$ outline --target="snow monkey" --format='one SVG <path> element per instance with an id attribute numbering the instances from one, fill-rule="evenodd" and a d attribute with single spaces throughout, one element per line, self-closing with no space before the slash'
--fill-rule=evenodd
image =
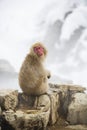
<path id="1" fill-rule="evenodd" d="M 44 48 L 43 44 L 39 43 L 35 43 L 32 47 L 31 46 L 30 53 L 26 55 L 28 56 L 26 56 L 24 61 L 21 67 L 19 74 L 19 84 L 24 93 L 28 95 L 40 95 L 46 93 L 48 89 L 48 78 L 50 78 L 50 72 L 45 69 L 43 65 L 43 62 L 46 57 L 47 53 L 47 51 L 45 47 Z"/>

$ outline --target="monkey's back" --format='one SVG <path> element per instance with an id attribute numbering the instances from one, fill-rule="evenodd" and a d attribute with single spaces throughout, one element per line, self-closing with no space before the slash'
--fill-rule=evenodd
<path id="1" fill-rule="evenodd" d="M 27 55 L 27 56 L 24 61 L 20 70 L 19 75 L 19 82 L 20 86 L 24 92 L 28 94 L 32 92 L 30 91 L 38 91 L 38 87 L 40 87 L 42 82 L 43 77 L 45 74 L 45 70 L 43 68 L 42 64 L 36 59 L 30 55 Z"/>

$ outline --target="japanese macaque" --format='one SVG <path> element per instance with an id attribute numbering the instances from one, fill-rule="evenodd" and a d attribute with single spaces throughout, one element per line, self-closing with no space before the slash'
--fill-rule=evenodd
<path id="1" fill-rule="evenodd" d="M 39 43 L 36 43 L 31 47 L 30 52 L 26 57 L 23 63 L 19 73 L 19 84 L 24 93 L 28 95 L 40 95 L 46 93 L 47 93 L 48 87 L 49 86 L 48 83 L 48 78 L 50 78 L 50 72 L 45 69 L 43 65 L 43 62 L 46 57 L 47 53 L 47 51 L 45 47 L 44 48 L 43 44 Z"/>

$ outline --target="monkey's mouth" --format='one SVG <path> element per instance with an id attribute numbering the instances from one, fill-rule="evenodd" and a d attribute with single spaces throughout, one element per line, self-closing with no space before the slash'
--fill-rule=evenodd
<path id="1" fill-rule="evenodd" d="M 43 54 L 43 52 L 38 52 L 37 54 L 38 56 L 42 56 Z"/>
<path id="2" fill-rule="evenodd" d="M 42 56 L 44 54 L 43 50 L 39 49 L 37 52 L 38 57 L 39 56 Z"/>

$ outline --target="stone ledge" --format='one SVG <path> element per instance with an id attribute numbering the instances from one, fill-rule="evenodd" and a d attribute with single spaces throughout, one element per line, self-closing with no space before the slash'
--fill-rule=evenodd
<path id="1" fill-rule="evenodd" d="M 66 124 L 66 125 L 71 124 L 87 124 L 87 114 L 86 116 L 87 110 L 87 96 L 84 92 L 85 90 L 86 89 L 79 86 L 69 85 L 58 85 L 50 84 L 50 86 L 48 94 L 46 94 L 38 96 L 28 96 L 22 93 L 19 93 L 15 90 L 4 90 L 0 91 L 0 123 L 2 128 L 5 127 L 6 127 L 5 129 L 7 130 L 11 128 L 11 130 L 45 130 L 48 124 L 50 125 L 54 125 L 57 121 L 59 125 Z M 78 116 L 78 103 L 80 107 L 79 114 L 79 119 L 77 118 Z M 65 121 L 61 124 L 60 122 L 61 118 L 62 119 Z M 79 96 L 79 94 L 82 95 L 84 96 Z M 84 98 L 79 98 L 79 97 L 83 97 Z M 72 107 L 73 109 L 73 114 L 72 111 Z M 85 115 L 84 113 L 85 110 Z"/>
<path id="2" fill-rule="evenodd" d="M 0 90 L 0 105 L 3 111 L 4 110 L 9 110 L 10 109 L 14 110 L 16 107 L 18 103 L 18 91 L 17 90 L 13 91 L 15 90 Z"/>
<path id="3" fill-rule="evenodd" d="M 68 112 L 67 119 L 70 123 L 70 124 L 74 125 L 72 124 L 87 124 L 87 95 L 83 93 L 76 93 L 72 95 L 72 100 L 69 106 L 68 107 Z"/>
<path id="4" fill-rule="evenodd" d="M 30 129 L 35 129 L 37 126 L 39 130 L 41 128 L 45 129 L 48 123 L 49 117 L 49 111 L 45 112 L 41 112 L 40 110 L 35 110 L 31 111 L 25 110 L 27 111 L 17 110 L 16 112 L 12 111 L 8 110 L 10 111 L 3 112 L 4 117 L 6 120 L 7 121 L 8 121 L 11 126 L 12 124 L 12 127 L 18 130 L 26 130 L 27 128 Z"/>

